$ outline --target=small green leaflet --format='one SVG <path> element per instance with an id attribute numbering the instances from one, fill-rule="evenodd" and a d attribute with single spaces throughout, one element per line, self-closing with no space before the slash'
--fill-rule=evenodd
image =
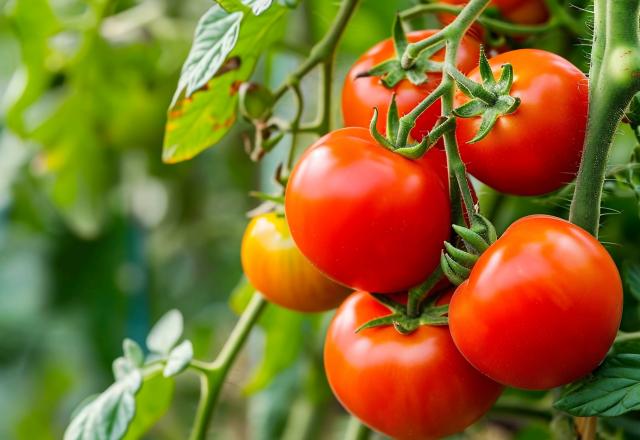
<path id="1" fill-rule="evenodd" d="M 187 368 L 193 357 L 193 347 L 191 341 L 186 340 L 171 350 L 168 357 L 166 365 L 163 371 L 164 378 L 174 376 Z"/>
<path id="2" fill-rule="evenodd" d="M 640 354 L 632 353 L 620 353 L 608 357 L 603 363 L 589 378 L 568 387 L 560 398 L 554 403 L 555 407 L 572 415 L 581 417 L 600 416 L 612 417 L 621 415 L 629 411 L 640 409 Z"/>
<path id="3" fill-rule="evenodd" d="M 68 427 L 64 434 L 64 440 L 119 440 L 124 436 L 135 414 L 136 409 L 135 396 L 142 384 L 142 373 L 138 370 L 133 370 L 130 374 L 110 386 L 107 390 L 84 406 L 77 414 Z"/>
<path id="4" fill-rule="evenodd" d="M 162 316 L 158 322 L 154 325 L 146 339 L 146 344 L 150 351 L 161 354 L 168 354 L 178 341 L 182 335 L 183 329 L 183 316 L 178 310 L 174 309 Z"/>

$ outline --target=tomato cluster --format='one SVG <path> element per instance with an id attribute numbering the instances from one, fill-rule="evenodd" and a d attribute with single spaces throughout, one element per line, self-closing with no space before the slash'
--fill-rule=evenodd
<path id="1" fill-rule="evenodd" d="M 399 117 L 409 112 L 441 83 L 441 73 L 426 72 L 427 80 L 417 86 L 406 78 L 389 88 L 378 77 L 367 74 L 371 68 L 395 56 L 393 40 L 384 40 L 360 57 L 347 76 L 341 97 L 346 128 L 330 132 L 310 146 L 289 175 L 285 196 L 285 218 L 272 213 L 254 219 L 246 232 L 242 250 L 244 270 L 254 286 L 275 303 L 300 311 L 323 311 L 339 305 L 349 291 L 356 290 L 341 305 L 329 327 L 323 354 L 328 381 L 340 403 L 367 425 L 399 440 L 440 438 L 463 430 L 488 411 L 506 386 L 528 389 L 550 389 L 584 377 L 601 362 L 614 340 L 622 314 L 622 289 L 618 270 L 604 247 L 587 232 L 560 218 L 531 215 L 516 222 L 478 257 L 466 280 L 456 289 L 440 282 L 428 293 L 439 301 L 422 301 L 421 310 L 448 303 L 448 325 L 421 325 L 404 332 L 396 321 L 393 326 L 366 324 L 389 316 L 389 300 L 410 319 L 406 292 L 425 281 L 440 264 L 444 242 L 453 239 L 447 158 L 439 143 L 417 160 L 408 159 L 381 145 L 368 129 L 374 108 L 379 110 L 378 130 L 383 133 L 392 95 L 396 99 Z M 524 196 L 539 195 L 558 189 L 573 180 L 579 167 L 587 115 L 588 85 L 585 75 L 563 58 L 545 51 L 529 49 L 510 51 L 490 59 L 483 69 L 474 66 L 480 52 L 478 42 L 467 36 L 462 39 L 457 68 L 475 83 L 487 82 L 488 69 L 497 74 L 507 64 L 514 69 L 508 92 L 519 106 L 499 115 L 492 129 L 478 141 L 484 119 L 457 113 L 455 133 L 460 154 L 470 174 L 498 191 Z M 417 141 L 428 135 L 442 113 L 438 100 L 417 119 L 410 135 Z M 519 8 L 539 8 L 539 2 L 503 2 L 494 2 L 504 15 L 518 21 Z M 458 109 L 476 97 L 465 88 L 453 97 Z M 432 29 L 408 34 L 411 42 L 433 35 Z M 442 52 L 436 52 L 433 59 L 442 60 Z M 465 222 L 474 221 L 467 211 Z M 543 9 L 536 21 L 545 19 Z"/>

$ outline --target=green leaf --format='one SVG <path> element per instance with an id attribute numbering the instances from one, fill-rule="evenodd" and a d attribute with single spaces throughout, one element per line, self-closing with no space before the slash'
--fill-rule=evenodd
<path id="1" fill-rule="evenodd" d="M 393 28 L 393 40 L 396 56 L 399 60 L 408 45 L 408 43 L 405 32 L 403 28 L 403 24 L 400 18 L 399 14 L 397 14 L 394 21 Z"/>
<path id="2" fill-rule="evenodd" d="M 242 17 L 235 46 L 222 62 L 220 69 L 203 83 L 205 76 L 199 75 L 203 81 L 193 82 L 202 85 L 189 97 L 179 97 L 180 93 L 176 93 L 177 99 L 169 109 L 163 148 L 163 160 L 168 163 L 174 163 L 190 159 L 199 153 L 217 143 L 229 130 L 236 120 L 236 109 L 238 101 L 238 85 L 249 79 L 260 56 L 270 44 L 280 38 L 286 27 L 279 24 L 289 9 L 276 2 L 258 16 L 247 14 Z M 201 50 L 208 51 L 206 47 L 202 46 Z M 182 86 L 187 87 L 182 79 Z M 224 10 L 216 13 L 223 14 Z"/>
<path id="3" fill-rule="evenodd" d="M 116 381 L 121 380 L 127 377 L 128 375 L 133 373 L 137 368 L 135 364 L 126 357 L 119 357 L 113 361 L 112 366 L 114 377 Z"/>
<path id="4" fill-rule="evenodd" d="M 640 301 L 640 263 L 636 262 L 629 261 L 625 261 L 622 267 L 622 276 L 625 286 L 628 290 L 635 299 Z"/>
<path id="5" fill-rule="evenodd" d="M 64 434 L 64 440 L 119 440 L 124 436 L 136 410 L 136 405 L 134 396 L 140 388 L 142 383 L 142 377 L 139 370 L 134 370 L 131 374 L 114 383 L 99 396 L 82 408 L 71 422 Z"/>
<path id="6" fill-rule="evenodd" d="M 142 366 L 144 362 L 144 354 L 141 347 L 134 341 L 128 338 L 123 341 L 123 352 L 126 358 L 134 365 L 138 367 Z"/>
<path id="7" fill-rule="evenodd" d="M 173 379 L 164 377 L 159 370 L 144 378 L 143 384 L 140 390 L 135 397 L 135 404 L 136 408 L 135 415 L 129 426 L 124 439 L 127 440 L 137 440 L 143 437 L 143 436 L 168 410 L 172 400 L 175 383 Z"/>
<path id="8" fill-rule="evenodd" d="M 254 15 L 259 15 L 266 11 L 272 4 L 272 0 L 243 0 L 243 2 L 246 6 L 250 7 Z"/>
<path id="9" fill-rule="evenodd" d="M 166 377 L 174 376 L 184 370 L 190 363 L 193 357 L 193 347 L 191 341 L 186 340 L 171 350 L 167 362 L 163 371 L 163 375 Z"/>
<path id="10" fill-rule="evenodd" d="M 162 354 L 168 354 L 181 337 L 183 330 L 183 316 L 178 310 L 174 309 L 168 312 L 154 325 L 146 339 L 146 344 L 150 351 Z"/>
<path id="11" fill-rule="evenodd" d="M 243 16 L 242 12 L 228 13 L 218 5 L 213 5 L 201 18 L 196 28 L 193 44 L 183 67 L 175 94 L 172 103 L 173 107 L 184 91 L 185 96 L 189 97 L 197 90 L 205 86 L 223 65 L 228 55 L 234 47 L 237 41 Z"/>
<path id="12" fill-rule="evenodd" d="M 609 417 L 621 415 L 629 411 L 640 409 L 640 354 L 634 353 L 623 353 L 610 356 L 603 363 L 590 377 L 567 388 L 559 400 L 555 402 L 554 407 L 567 412 L 572 415 L 584 417 L 595 416 L 604 416 Z"/>

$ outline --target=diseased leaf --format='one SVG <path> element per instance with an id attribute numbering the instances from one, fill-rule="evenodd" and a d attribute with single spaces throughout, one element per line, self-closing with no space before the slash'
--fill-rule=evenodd
<path id="1" fill-rule="evenodd" d="M 171 377 L 183 371 L 189 364 L 193 357 L 193 347 L 191 341 L 186 340 L 171 350 L 165 367 L 163 371 L 164 377 Z"/>
<path id="2" fill-rule="evenodd" d="M 618 416 L 627 412 L 640 409 L 640 353 L 622 353 L 610 356 L 603 363 L 590 377 L 567 388 L 561 397 L 555 402 L 554 407 L 567 412 L 572 415 L 584 417 L 597 416 Z"/>
<path id="3" fill-rule="evenodd" d="M 146 344 L 150 351 L 163 354 L 168 354 L 181 337 L 183 330 L 183 316 L 178 310 L 174 309 L 168 312 L 154 325 L 146 339 Z"/>
<path id="4" fill-rule="evenodd" d="M 188 97 L 180 96 L 181 92 L 176 94 L 177 99 L 169 109 L 163 148 L 163 160 L 168 163 L 174 163 L 190 159 L 199 153 L 219 142 L 235 122 L 239 85 L 250 78 L 259 57 L 271 43 L 279 39 L 285 27 L 278 24 L 285 16 L 288 8 L 278 3 L 272 3 L 270 7 L 259 15 L 245 14 L 239 24 L 239 32 L 235 46 L 228 54 L 226 60 L 222 60 L 218 71 L 213 73 Z M 218 14 L 227 14 L 219 8 Z M 209 74 L 214 69 L 208 69 Z M 207 49 L 203 45 L 201 50 Z"/>

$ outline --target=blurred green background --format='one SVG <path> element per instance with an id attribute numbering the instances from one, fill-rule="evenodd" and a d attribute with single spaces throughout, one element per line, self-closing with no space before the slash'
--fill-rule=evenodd
<path id="1" fill-rule="evenodd" d="M 127 336 L 142 344 L 151 324 L 168 309 L 177 308 L 185 315 L 187 335 L 194 342 L 196 357 L 208 359 L 218 350 L 236 319 L 228 300 L 241 279 L 239 248 L 247 211 L 257 204 L 246 195 L 253 188 L 267 189 L 287 139 L 259 165 L 249 162 L 240 135 L 251 127 L 241 122 L 217 146 L 189 162 L 169 166 L 160 162 L 166 112 L 199 17 L 212 3 L 207 0 L 0 0 L 0 439 L 59 439 L 73 410 L 84 397 L 102 390 L 112 382 L 111 361 L 121 354 L 121 340 Z M 241 359 L 232 371 L 219 410 L 212 423 L 211 438 L 291 439 L 340 437 L 348 419 L 328 391 L 321 368 L 322 330 L 329 316 L 304 317 L 272 307 L 262 322 L 263 332 L 254 332 Z M 289 15 L 285 40 L 266 54 L 255 74 L 256 80 L 276 86 L 323 33 L 336 12 L 338 1 L 310 0 Z M 413 3 L 408 1 L 364 1 L 340 46 L 335 90 L 338 95 L 342 77 L 357 55 L 388 34 L 395 12 Z M 625 212 L 608 222 L 601 238 L 610 242 L 618 260 L 638 260 L 638 215 L 634 195 L 625 193 L 610 199 L 609 212 Z M 160 439 L 185 439 L 194 415 L 199 385 L 194 375 L 180 376 L 171 409 L 147 438 Z M 542 211 L 562 213 L 568 204 L 564 197 L 536 201 L 502 197 L 482 188 L 479 195 L 501 229 L 523 214 Z M 616 161 L 625 162 L 635 142 L 624 132 L 616 152 Z M 543 437 L 547 434 L 544 417 L 521 432 Z M 637 322 L 638 304 L 632 300 L 625 320 L 631 327 Z M 312 76 L 302 84 L 312 105 L 316 79 Z M 555 38 L 562 43 L 553 49 L 565 52 L 568 40 Z M 286 101 L 278 111 L 283 116 L 290 115 Z M 585 61 L 584 48 L 571 58 Z"/>

